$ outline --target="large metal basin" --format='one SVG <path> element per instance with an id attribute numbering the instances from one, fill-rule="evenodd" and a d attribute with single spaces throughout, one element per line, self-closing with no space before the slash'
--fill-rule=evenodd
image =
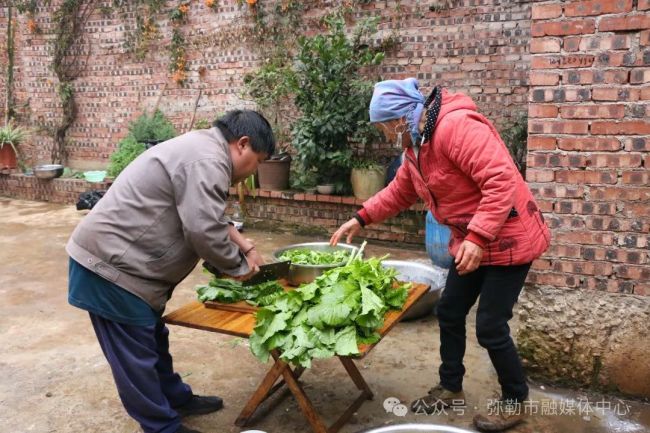
<path id="1" fill-rule="evenodd" d="M 428 315 L 432 313 L 443 289 L 446 281 L 448 270 L 438 267 L 415 262 L 398 260 L 384 260 L 381 264 L 385 267 L 393 268 L 398 272 L 397 279 L 404 282 L 414 282 L 428 284 L 430 289 L 416 304 L 411 307 L 407 313 L 403 316 L 402 320 L 414 320 Z"/>
<path id="2" fill-rule="evenodd" d="M 64 171 L 64 166 L 59 164 L 41 164 L 33 167 L 33 172 L 35 177 L 42 179 L 48 180 L 60 177 Z"/>
<path id="3" fill-rule="evenodd" d="M 297 286 L 303 283 L 307 283 L 311 282 L 328 270 L 344 265 L 345 261 L 337 264 L 323 265 L 311 265 L 291 264 L 287 280 L 290 285 Z M 339 243 L 335 246 L 331 246 L 328 242 L 314 242 L 310 243 L 303 243 L 290 245 L 273 251 L 273 256 L 276 261 L 280 260 L 279 257 L 286 251 L 298 249 L 306 249 L 320 251 L 325 251 L 350 250 L 352 254 L 357 252 L 358 247 L 349 244 Z"/>
<path id="4" fill-rule="evenodd" d="M 394 425 L 379 427 L 360 431 L 357 433 L 421 433 L 463 433 L 474 433 L 473 431 L 449 426 L 430 424 L 401 424 L 399 425 Z"/>

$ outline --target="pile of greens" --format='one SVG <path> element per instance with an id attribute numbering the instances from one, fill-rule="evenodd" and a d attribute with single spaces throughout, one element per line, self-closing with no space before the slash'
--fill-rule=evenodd
<path id="1" fill-rule="evenodd" d="M 321 251 L 300 248 L 286 251 L 278 258 L 281 260 L 289 260 L 292 264 L 309 265 L 324 265 L 344 263 L 349 259 L 349 253 L 347 250 Z"/>
<path id="2" fill-rule="evenodd" d="M 249 286 L 244 286 L 241 282 L 229 279 L 223 279 L 214 277 L 207 285 L 201 285 L 196 287 L 199 301 L 203 302 L 210 301 L 215 301 L 223 303 L 233 303 L 241 301 L 245 301 L 252 305 L 261 306 L 265 306 L 274 302 L 284 291 L 283 287 L 276 281 L 271 281 Z"/>
<path id="3" fill-rule="evenodd" d="M 380 338 L 378 331 L 383 325 L 386 312 L 391 309 L 401 309 L 407 299 L 409 284 L 395 288 L 396 270 L 381 267 L 381 257 L 362 261 L 357 253 L 345 266 L 331 269 L 311 283 L 305 284 L 294 290 L 282 293 L 271 303 L 256 313 L 256 325 L 250 339 L 251 352 L 263 362 L 267 361 L 271 350 L 279 350 L 284 361 L 309 368 L 313 358 L 327 358 L 337 355 L 345 356 L 359 354 L 358 344 L 375 344 Z"/>

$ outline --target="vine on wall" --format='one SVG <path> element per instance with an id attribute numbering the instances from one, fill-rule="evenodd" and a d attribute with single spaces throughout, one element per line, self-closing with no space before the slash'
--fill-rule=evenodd
<path id="1" fill-rule="evenodd" d="M 55 129 L 54 136 L 55 141 L 51 153 L 51 159 L 53 163 L 62 163 L 66 158 L 65 144 L 67 131 L 76 118 L 77 111 L 74 96 L 73 82 L 81 74 L 83 66 L 79 60 L 80 54 L 83 50 L 80 43 L 82 29 L 84 24 L 94 9 L 95 0 L 65 0 L 53 14 L 54 30 L 53 55 L 52 68 L 59 81 L 57 92 L 62 104 L 63 116 L 59 124 Z M 87 48 L 88 56 L 91 50 Z M 77 52 L 73 51 L 76 46 Z"/>

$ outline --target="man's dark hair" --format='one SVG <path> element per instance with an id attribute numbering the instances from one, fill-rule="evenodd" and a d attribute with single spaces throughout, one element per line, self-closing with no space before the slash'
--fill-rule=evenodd
<path id="1" fill-rule="evenodd" d="M 251 147 L 257 153 L 264 153 L 269 156 L 273 155 L 275 148 L 275 140 L 271 126 L 267 120 L 258 112 L 251 110 L 232 110 L 216 120 L 213 125 L 219 129 L 229 143 L 235 141 L 244 136 L 249 136 Z"/>

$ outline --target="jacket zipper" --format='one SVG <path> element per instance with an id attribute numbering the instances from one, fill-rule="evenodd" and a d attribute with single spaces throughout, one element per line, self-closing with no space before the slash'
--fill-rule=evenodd
<path id="1" fill-rule="evenodd" d="M 435 197 L 429 188 L 420 168 L 420 152 L 418 152 L 417 159 L 417 163 L 412 159 L 408 153 L 409 152 L 405 152 L 405 156 L 409 162 L 416 166 L 417 170 L 418 173 L 422 181 L 425 185 L 425 187 L 431 198 L 433 202 L 435 207 L 437 208 L 437 201 Z"/>

